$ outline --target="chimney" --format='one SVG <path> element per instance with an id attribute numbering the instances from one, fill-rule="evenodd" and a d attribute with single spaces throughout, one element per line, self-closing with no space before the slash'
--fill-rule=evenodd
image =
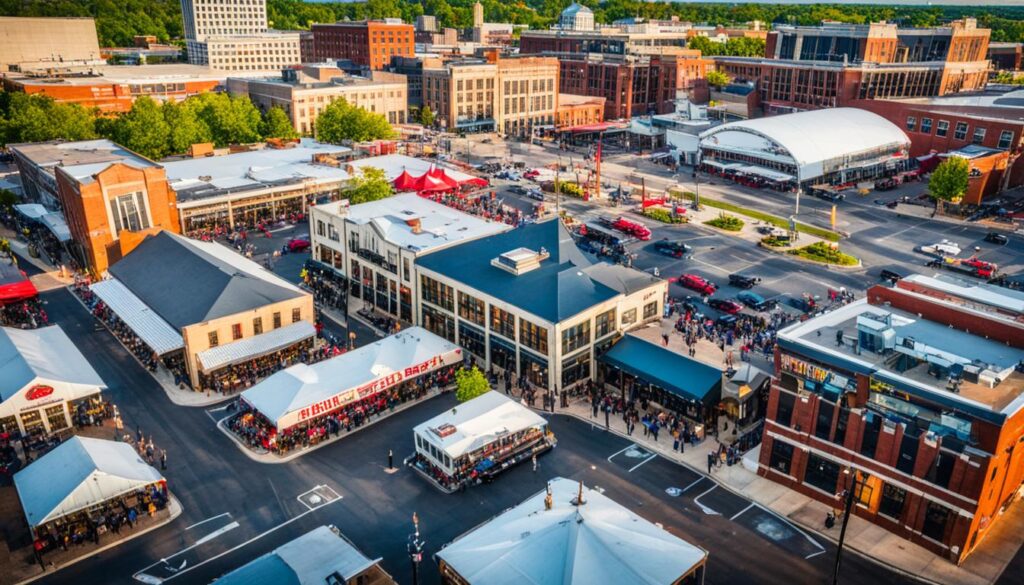
<path id="1" fill-rule="evenodd" d="M 544 501 L 545 505 L 545 510 L 550 511 L 553 507 L 553 495 L 552 495 L 550 483 L 547 486 L 547 493 Z"/>
<path id="2" fill-rule="evenodd" d="M 421 219 L 419 218 L 407 219 L 406 222 L 411 228 L 413 234 L 421 234 L 422 232 Z"/>

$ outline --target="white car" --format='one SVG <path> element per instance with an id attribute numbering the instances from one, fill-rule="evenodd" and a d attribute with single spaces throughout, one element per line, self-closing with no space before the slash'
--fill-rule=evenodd
<path id="1" fill-rule="evenodd" d="M 941 242 L 930 245 L 923 245 L 918 248 L 919 251 L 925 254 L 941 257 L 957 257 L 962 251 L 961 247 L 957 243 L 944 239 Z"/>

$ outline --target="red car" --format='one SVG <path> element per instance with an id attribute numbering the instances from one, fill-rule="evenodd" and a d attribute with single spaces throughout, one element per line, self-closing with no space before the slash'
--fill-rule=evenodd
<path id="1" fill-rule="evenodd" d="M 996 265 L 979 259 L 974 257 L 961 261 L 962 264 L 976 268 L 980 270 L 985 270 L 989 272 L 992 272 L 996 270 Z"/>
<path id="2" fill-rule="evenodd" d="M 717 290 L 717 286 L 713 283 L 702 277 L 694 274 L 683 274 L 678 281 L 679 285 L 706 295 L 712 294 Z"/>
<path id="3" fill-rule="evenodd" d="M 612 229 L 625 233 L 642 241 L 648 241 L 651 237 L 651 232 L 649 228 L 639 223 L 622 218 L 619 218 L 611 224 Z"/>
<path id="4" fill-rule="evenodd" d="M 537 169 L 533 169 L 528 171 L 523 174 L 523 177 L 527 179 L 531 179 L 531 180 L 536 178 L 540 175 L 540 171 Z"/>
<path id="5" fill-rule="evenodd" d="M 708 305 L 714 309 L 732 315 L 739 313 L 743 307 L 742 305 L 734 301 L 725 299 L 708 299 Z"/>
<path id="6" fill-rule="evenodd" d="M 302 252 L 308 250 L 311 244 L 308 236 L 300 236 L 288 240 L 287 245 L 289 252 Z"/>

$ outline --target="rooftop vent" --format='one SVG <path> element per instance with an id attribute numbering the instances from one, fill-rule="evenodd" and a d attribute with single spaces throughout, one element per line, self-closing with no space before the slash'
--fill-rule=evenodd
<path id="1" fill-rule="evenodd" d="M 539 252 L 524 247 L 520 247 L 504 253 L 491 260 L 491 265 L 506 271 L 517 276 L 525 273 L 540 267 L 542 261 L 547 259 L 551 256 L 546 249 L 542 247 Z"/>
<path id="2" fill-rule="evenodd" d="M 422 233 L 422 226 L 420 218 L 412 218 L 405 220 L 405 223 L 411 227 L 411 232 L 414 234 L 418 234 Z"/>
<path id="3" fill-rule="evenodd" d="M 448 437 L 456 432 L 456 427 L 449 423 L 445 423 L 435 428 L 430 430 L 437 435 L 442 438 Z"/>

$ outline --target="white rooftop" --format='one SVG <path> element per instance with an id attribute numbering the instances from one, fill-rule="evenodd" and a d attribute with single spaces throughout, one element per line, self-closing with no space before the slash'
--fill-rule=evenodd
<path id="1" fill-rule="evenodd" d="M 557 477 L 549 483 L 553 501 L 552 510 L 545 510 L 545 491 L 540 492 L 442 548 L 437 554 L 465 580 L 476 585 L 591 585 L 597 583 L 618 583 L 634 585 L 670 585 L 705 562 L 707 552 L 671 534 L 596 491 L 583 487 L 584 505 L 578 506 L 573 503 L 580 489 L 579 482 Z"/>
<path id="2" fill-rule="evenodd" d="M 742 152 L 753 151 L 754 156 L 785 162 L 794 162 L 800 167 L 801 179 L 810 179 L 822 175 L 825 162 L 876 151 L 882 156 L 885 150 L 909 146 L 910 141 L 901 129 L 881 116 L 862 109 L 844 107 L 808 111 L 732 122 L 707 130 L 701 134 L 701 146 Z"/>
<path id="3" fill-rule="evenodd" d="M 161 474 L 143 461 L 133 447 L 125 443 L 75 436 L 14 475 L 14 482 L 29 525 L 33 528 L 75 512 L 120 496 L 162 480 Z"/>
<path id="4" fill-rule="evenodd" d="M 10 328 L 0 328 L 0 401 L 5 403 L 7 399 L 33 382 L 54 384 L 58 382 L 72 386 L 81 386 L 87 389 L 106 388 L 106 385 L 84 356 L 72 342 L 60 326 L 54 325 L 33 330 L 25 330 Z"/>
<path id="5" fill-rule="evenodd" d="M 505 395 L 495 391 L 490 391 L 485 394 L 461 404 L 449 411 L 444 412 L 415 427 L 414 433 L 434 444 L 454 459 L 475 451 L 496 441 L 499 437 L 534 427 L 545 427 L 548 420 Z M 450 425 L 455 428 L 455 432 L 443 437 L 433 431 L 445 425 Z"/>
<path id="6" fill-rule="evenodd" d="M 332 409 L 374 393 L 367 385 L 388 377 L 392 385 L 406 378 L 406 368 L 428 364 L 428 369 L 421 369 L 419 374 L 462 361 L 461 348 L 421 327 L 411 327 L 376 342 L 312 365 L 296 364 L 272 375 L 241 394 L 243 400 L 262 414 L 281 431 L 315 415 L 303 416 L 302 410 L 330 400 Z"/>
<path id="7" fill-rule="evenodd" d="M 346 202 L 337 202 L 316 206 L 317 210 L 332 214 L 345 215 L 347 220 L 358 225 L 372 224 L 383 240 L 420 253 L 432 251 L 459 242 L 489 236 L 509 230 L 511 226 L 503 223 L 483 219 L 452 208 L 415 194 L 400 194 L 380 200 L 349 206 L 344 213 Z M 414 229 L 415 220 L 419 220 L 420 228 L 418 234 Z"/>
<path id="8" fill-rule="evenodd" d="M 242 191 L 284 184 L 307 181 L 313 184 L 330 184 L 348 180 L 349 174 L 341 168 L 312 162 L 314 155 L 346 155 L 351 152 L 349 148 L 317 142 L 311 139 L 303 139 L 298 146 L 280 149 L 266 148 L 254 151 L 217 156 L 180 160 L 163 163 L 169 183 L 178 195 L 180 203 L 186 203 L 192 199 L 204 199 L 230 191 Z"/>
<path id="9" fill-rule="evenodd" d="M 143 168 L 155 166 L 154 162 L 142 157 L 107 139 L 92 140 L 72 142 L 60 142 L 56 141 L 11 145 L 11 148 L 40 167 L 51 169 L 59 166 L 71 177 L 82 182 L 89 182 L 94 174 L 106 169 L 110 164 L 121 162 L 137 168 Z"/>

